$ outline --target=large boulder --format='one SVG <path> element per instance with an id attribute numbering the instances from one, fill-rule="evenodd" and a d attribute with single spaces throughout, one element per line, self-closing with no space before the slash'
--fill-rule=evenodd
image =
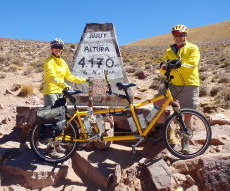
<path id="1" fill-rule="evenodd" d="M 54 165 L 43 162 L 36 157 L 32 151 L 33 150 L 25 149 L 23 150 L 15 148 L 16 149 L 1 149 L 1 161 L 2 165 L 1 169 L 2 183 L 7 184 L 17 184 L 21 185 L 26 188 L 31 189 L 41 189 L 50 186 L 56 185 L 59 180 L 65 178 L 68 168 L 67 164 L 58 165 Z"/>
<path id="2" fill-rule="evenodd" d="M 190 174 L 193 178 L 200 189 L 206 191 L 211 190 L 215 187 L 215 190 L 224 190 L 229 187 L 230 187 L 230 155 L 227 153 L 223 153 L 219 154 L 207 154 L 193 159 L 187 160 L 182 160 L 175 162 L 172 166 L 177 169 L 179 173 L 188 174 Z"/>

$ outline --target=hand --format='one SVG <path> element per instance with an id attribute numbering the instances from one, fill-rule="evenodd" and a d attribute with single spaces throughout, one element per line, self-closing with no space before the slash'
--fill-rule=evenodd
<path id="1" fill-rule="evenodd" d="M 63 90 L 65 90 L 65 91 L 70 89 L 69 85 L 68 87 L 67 85 L 66 88 L 65 86 Z"/>
<path id="2" fill-rule="evenodd" d="M 165 62 L 161 62 L 160 64 L 160 68 L 164 70 L 166 70 L 167 63 Z"/>
<path id="3" fill-rule="evenodd" d="M 62 92 L 65 96 L 67 92 L 68 92 L 69 88 L 70 87 L 65 87 Z"/>
<path id="4" fill-rule="evenodd" d="M 93 78 L 92 77 L 88 77 L 90 78 L 86 79 L 86 82 L 88 82 L 89 86 L 93 86 Z"/>
<path id="5" fill-rule="evenodd" d="M 73 90 L 74 89 L 70 86 L 66 86 L 63 90 L 63 92 L 65 92 L 69 90 Z"/>
<path id="6" fill-rule="evenodd" d="M 180 68 L 182 64 L 181 61 L 182 60 L 173 60 L 169 62 L 170 67 L 174 69 Z"/>

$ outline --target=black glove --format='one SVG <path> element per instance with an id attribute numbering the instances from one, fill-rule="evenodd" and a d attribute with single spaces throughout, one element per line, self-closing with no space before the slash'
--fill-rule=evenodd
<path id="1" fill-rule="evenodd" d="M 180 68 L 182 64 L 181 61 L 182 60 L 173 60 L 169 62 L 171 68 L 175 69 Z"/>
<path id="2" fill-rule="evenodd" d="M 62 92 L 65 96 L 67 94 L 69 89 L 71 89 L 69 87 L 65 87 Z"/>

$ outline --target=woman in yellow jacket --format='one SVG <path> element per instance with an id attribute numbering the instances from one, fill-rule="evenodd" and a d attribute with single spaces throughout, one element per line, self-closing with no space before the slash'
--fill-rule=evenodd
<path id="1" fill-rule="evenodd" d="M 71 74 L 71 73 L 68 66 L 64 60 L 61 57 L 63 51 L 64 45 L 63 40 L 57 38 L 50 42 L 51 48 L 51 56 L 46 59 L 43 66 L 44 74 L 44 88 L 43 86 L 44 102 L 45 106 L 51 105 L 52 106 L 58 98 L 62 97 L 62 90 L 66 87 L 68 87 L 64 80 L 67 80 L 76 83 L 84 83 L 88 80 L 84 78 L 79 78 Z"/>

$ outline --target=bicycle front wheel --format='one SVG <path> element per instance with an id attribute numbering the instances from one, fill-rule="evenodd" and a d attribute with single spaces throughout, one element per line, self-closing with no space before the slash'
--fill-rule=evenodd
<path id="1" fill-rule="evenodd" d="M 59 136 L 54 136 L 50 134 L 49 130 L 43 128 L 48 128 L 41 125 L 37 125 L 32 129 L 30 139 L 30 143 L 31 147 L 37 156 L 41 159 L 47 162 L 54 163 L 58 163 L 63 162 L 70 158 L 75 151 L 76 151 L 78 144 L 79 143 L 72 140 L 75 139 L 79 138 L 79 134 L 77 128 L 75 128 L 75 123 L 69 123 L 65 129 L 66 130 L 63 130 Z"/>
<path id="2" fill-rule="evenodd" d="M 200 113 L 194 110 L 190 109 L 182 109 L 180 114 L 174 113 L 169 117 L 165 123 L 164 132 L 164 138 L 166 146 L 170 153 L 177 157 L 181 159 L 188 159 L 193 158 L 202 154 L 206 151 L 209 145 L 211 138 L 211 130 L 210 125 L 206 118 Z"/>

